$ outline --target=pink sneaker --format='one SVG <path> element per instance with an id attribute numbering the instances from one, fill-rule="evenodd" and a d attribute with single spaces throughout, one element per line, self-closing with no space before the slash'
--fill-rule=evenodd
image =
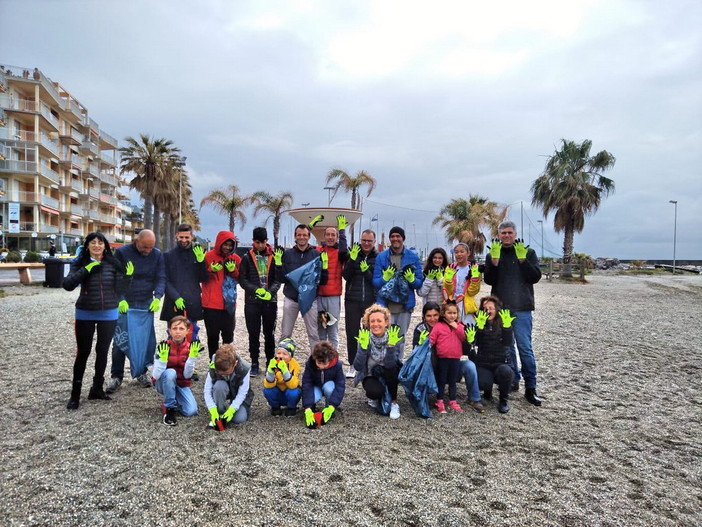
<path id="1" fill-rule="evenodd" d="M 452 410 L 456 412 L 462 413 L 464 412 L 456 400 L 450 400 L 448 405 Z"/>
<path id="2" fill-rule="evenodd" d="M 444 405 L 444 401 L 442 400 L 437 400 L 435 404 L 435 405 L 437 409 L 440 414 L 446 414 L 447 412 Z"/>

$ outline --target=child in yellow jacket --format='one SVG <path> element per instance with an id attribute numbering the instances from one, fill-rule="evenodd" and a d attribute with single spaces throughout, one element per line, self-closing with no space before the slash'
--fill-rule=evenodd
<path id="1" fill-rule="evenodd" d="M 291 417 L 296 415 L 297 407 L 301 397 L 300 380 L 300 365 L 293 357 L 296 347 L 294 340 L 290 338 L 284 338 L 277 346 L 274 357 L 269 361 L 263 383 L 263 393 L 271 408 L 271 415 L 276 416 L 283 415 Z M 285 406 L 285 410 L 280 409 Z"/>

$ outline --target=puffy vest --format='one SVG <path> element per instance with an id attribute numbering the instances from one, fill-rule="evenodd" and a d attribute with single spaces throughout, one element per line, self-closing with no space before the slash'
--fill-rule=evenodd
<path id="1" fill-rule="evenodd" d="M 177 385 L 184 388 L 191 386 L 191 379 L 186 379 L 183 374 L 185 364 L 189 356 L 189 350 L 190 342 L 187 338 L 179 345 L 177 344 L 170 339 L 166 341 L 170 346 L 170 350 L 167 363 L 167 368 L 171 368 L 175 370 L 177 376 L 176 381 Z"/>
<path id="2" fill-rule="evenodd" d="M 322 252 L 326 252 L 328 256 L 328 278 L 327 283 L 318 287 L 318 296 L 340 296 L 342 293 L 342 278 L 343 264 L 339 258 L 339 251 L 338 247 L 321 246 L 316 249 Z"/>

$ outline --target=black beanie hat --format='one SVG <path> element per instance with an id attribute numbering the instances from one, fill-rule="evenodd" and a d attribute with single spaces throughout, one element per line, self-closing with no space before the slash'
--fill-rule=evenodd
<path id="1" fill-rule="evenodd" d="M 265 242 L 268 238 L 267 231 L 265 227 L 257 227 L 253 229 L 253 240 L 261 242 Z"/>
<path id="2" fill-rule="evenodd" d="M 389 236 L 390 236 L 395 233 L 399 234 L 402 238 L 404 242 L 406 237 L 404 229 L 398 226 L 395 226 L 391 228 L 389 232 Z"/>

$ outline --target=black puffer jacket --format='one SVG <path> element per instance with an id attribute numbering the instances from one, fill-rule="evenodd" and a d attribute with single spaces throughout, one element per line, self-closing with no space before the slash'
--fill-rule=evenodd
<path id="1" fill-rule="evenodd" d="M 492 325 L 489 321 L 482 330 L 477 329 L 472 352 L 469 354 L 471 359 L 476 365 L 491 369 L 497 367 L 498 365 L 508 363 L 509 359 L 506 346 L 512 345 L 513 339 L 513 335 L 512 328 L 504 328 L 500 322 L 496 318 Z M 477 353 L 475 348 L 477 345 Z"/>
<path id="2" fill-rule="evenodd" d="M 356 260 L 349 259 L 345 262 L 342 276 L 346 282 L 345 295 L 345 300 L 355 302 L 370 302 L 375 301 L 376 293 L 373 283 L 373 277 L 375 262 L 377 253 L 374 247 L 366 257 L 361 251 Z M 360 270 L 360 263 L 365 259 L 369 266 L 368 270 L 364 272 Z"/>
<path id="3" fill-rule="evenodd" d="M 85 262 L 80 259 L 72 264 L 69 274 L 64 278 L 63 288 L 68 291 L 73 291 L 76 287 L 81 286 L 80 294 L 76 303 L 76 308 L 91 311 L 109 310 L 117 308 L 119 301 L 124 299 L 124 294 L 129 285 L 130 280 L 125 276 L 117 259 L 110 259 L 104 258 L 99 265 L 94 267 L 90 272 L 85 269 Z"/>

